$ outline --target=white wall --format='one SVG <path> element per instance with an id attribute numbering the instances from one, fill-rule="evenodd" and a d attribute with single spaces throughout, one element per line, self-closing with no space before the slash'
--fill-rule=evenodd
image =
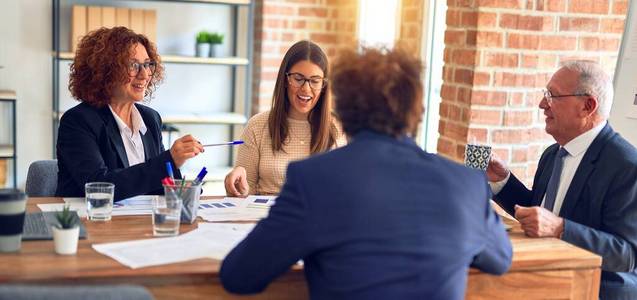
<path id="1" fill-rule="evenodd" d="M 632 145 L 637 146 L 637 105 L 637 5 L 637 1 L 631 1 L 622 40 L 620 54 L 618 58 L 614 82 L 615 92 L 615 96 L 610 118 L 610 122 L 614 129 L 630 142 Z"/>
<path id="2" fill-rule="evenodd" d="M 17 94 L 17 109 L 18 185 L 23 187 L 26 178 L 26 174 L 29 164 L 35 160 L 52 158 L 51 85 L 51 74 L 52 70 L 50 53 L 51 45 L 51 0 L 26 0 L 12 1 L 0 1 L 0 65 L 5 66 L 0 71 L 0 89 L 6 89 L 15 90 Z M 0 126 L 5 126 L 0 119 Z"/>

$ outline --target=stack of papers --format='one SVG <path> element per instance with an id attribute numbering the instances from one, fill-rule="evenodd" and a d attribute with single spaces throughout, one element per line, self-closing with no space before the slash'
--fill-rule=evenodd
<path id="1" fill-rule="evenodd" d="M 205 200 L 201 201 L 198 210 L 198 216 L 207 221 L 212 222 L 237 221 L 257 221 L 263 218 L 267 217 L 270 208 L 275 202 L 276 196 L 249 196 L 246 198 L 225 197 L 224 199 L 216 200 Z"/>
<path id="2" fill-rule="evenodd" d="M 203 258 L 209 258 L 221 260 L 241 241 L 245 238 L 255 225 L 251 224 L 238 224 L 226 223 L 222 224 L 206 223 L 198 223 L 198 229 L 176 237 L 160 238 L 112 243 L 100 244 L 94 244 L 93 247 L 96 251 L 112 258 L 124 265 L 134 269 L 139 268 L 188 261 Z"/>

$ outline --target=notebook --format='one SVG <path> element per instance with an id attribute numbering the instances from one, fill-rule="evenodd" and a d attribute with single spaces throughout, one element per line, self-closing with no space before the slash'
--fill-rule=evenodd
<path id="1" fill-rule="evenodd" d="M 37 212 L 35 213 L 27 213 L 25 216 L 22 238 L 23 241 L 28 240 L 48 240 L 53 239 L 53 235 L 51 227 L 57 223 L 55 216 L 56 212 Z M 86 231 L 84 225 L 80 223 L 80 239 L 86 239 Z"/>

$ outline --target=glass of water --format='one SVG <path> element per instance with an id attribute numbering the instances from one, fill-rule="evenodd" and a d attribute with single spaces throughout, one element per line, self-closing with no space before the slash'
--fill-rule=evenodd
<path id="1" fill-rule="evenodd" d="M 153 199 L 153 216 L 152 214 L 153 232 L 154 236 L 175 236 L 179 234 L 180 219 L 182 207 L 182 200 L 176 193 L 171 191 L 170 193 L 166 193 L 165 197 L 160 196 Z M 169 189 L 171 187 L 165 187 L 165 189 Z"/>
<path id="2" fill-rule="evenodd" d="M 92 221 L 110 221 L 113 207 L 114 190 L 115 188 L 114 184 L 106 182 L 92 182 L 85 184 L 85 193 L 87 208 L 88 219 Z"/>

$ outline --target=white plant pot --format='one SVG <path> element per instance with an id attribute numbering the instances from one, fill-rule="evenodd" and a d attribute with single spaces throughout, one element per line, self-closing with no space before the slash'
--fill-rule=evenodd
<path id="1" fill-rule="evenodd" d="M 210 53 L 210 57 L 222 57 L 223 55 L 222 51 L 223 49 L 222 44 L 211 44 Z"/>
<path id="2" fill-rule="evenodd" d="M 79 226 L 69 229 L 60 229 L 54 226 L 52 228 L 55 248 L 55 252 L 59 254 L 66 255 L 71 255 L 77 253 L 77 248 L 79 237 Z"/>
<path id="3" fill-rule="evenodd" d="M 197 43 L 196 46 L 196 56 L 199 57 L 208 57 L 208 55 L 210 52 L 210 44 L 208 43 Z"/>

